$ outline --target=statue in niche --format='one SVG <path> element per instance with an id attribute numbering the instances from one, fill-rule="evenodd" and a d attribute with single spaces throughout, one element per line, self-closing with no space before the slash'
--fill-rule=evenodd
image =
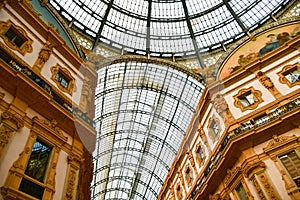
<path id="1" fill-rule="evenodd" d="M 48 41 L 46 41 L 46 42 L 42 48 L 39 53 L 39 55 L 37 59 L 34 64 L 33 68 L 33 72 L 34 71 L 38 73 L 40 73 L 42 68 L 43 68 L 44 65 L 48 60 L 53 51 L 53 47 L 55 46 Z"/>
<path id="2" fill-rule="evenodd" d="M 88 111 L 89 106 L 91 105 L 92 97 L 92 90 L 90 86 L 90 79 L 87 77 L 86 76 L 83 82 L 82 91 L 80 99 L 79 109 L 84 113 L 87 113 Z"/>

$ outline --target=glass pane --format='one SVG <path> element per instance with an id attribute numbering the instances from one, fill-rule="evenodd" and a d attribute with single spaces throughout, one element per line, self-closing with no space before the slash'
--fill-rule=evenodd
<path id="1" fill-rule="evenodd" d="M 44 188 L 39 185 L 32 182 L 24 178 L 23 178 L 20 185 L 19 190 L 36 198 L 41 199 L 42 199 L 44 192 Z"/>
<path id="2" fill-rule="evenodd" d="M 39 181 L 43 182 L 45 174 L 50 156 L 51 150 L 52 148 L 37 140 L 36 141 L 33 146 L 32 150 L 26 169 L 25 174 Z"/>
<path id="3" fill-rule="evenodd" d="M 289 153 L 279 157 L 281 161 L 289 173 L 292 178 L 298 178 L 300 175 L 300 161 L 298 156 L 295 151 L 293 151 Z"/>
<path id="4" fill-rule="evenodd" d="M 255 96 L 251 93 L 249 94 L 245 97 L 248 101 L 251 106 L 253 104 L 257 101 Z"/>
<path id="5" fill-rule="evenodd" d="M 246 192 L 242 184 L 241 183 L 236 187 L 235 191 L 236 190 L 237 195 L 240 200 L 248 200 L 248 197 Z"/>
<path id="6" fill-rule="evenodd" d="M 294 83 L 300 80 L 300 72 L 297 68 L 292 71 L 286 74 L 285 75 L 286 79 L 291 83 Z"/>

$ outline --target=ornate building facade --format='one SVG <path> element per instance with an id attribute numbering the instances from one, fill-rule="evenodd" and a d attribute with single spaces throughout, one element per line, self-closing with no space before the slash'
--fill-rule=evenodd
<path id="1" fill-rule="evenodd" d="M 41 18 L 39 13 L 29 1 L 0 1 L 0 117 L 0 199 L 90 199 L 90 182 L 92 178 L 92 158 L 91 153 L 94 147 L 95 137 L 95 131 L 93 125 L 94 110 L 93 101 L 87 100 L 92 97 L 94 92 L 94 88 L 89 88 L 85 86 L 88 79 L 88 86 L 95 86 L 97 75 L 93 69 L 82 65 L 82 60 L 67 42 L 61 37 L 57 27 L 52 24 L 48 24 Z"/>
<path id="2" fill-rule="evenodd" d="M 198 105 L 197 112 L 181 145 L 180 151 L 174 162 L 157 199 L 209 199 L 213 200 L 226 199 L 242 200 L 249 199 L 291 199 L 295 200 L 300 198 L 299 184 L 300 160 L 299 154 L 300 120 L 299 110 L 300 106 L 299 92 L 300 78 L 300 52 L 299 22 L 297 18 L 295 21 L 278 23 L 271 25 L 266 29 L 259 30 L 254 39 L 241 43 L 227 53 L 227 57 L 222 62 L 219 73 L 219 80 L 211 83 L 205 89 Z M 289 36 L 283 43 L 262 55 L 258 54 L 272 45 L 267 39 L 264 43 L 262 39 L 271 34 L 277 35 L 277 39 L 283 35 Z M 245 58 L 245 52 L 251 52 L 247 55 L 246 63 L 241 63 L 241 58 Z"/>
<path id="3" fill-rule="evenodd" d="M 189 199 L 230 200 L 270 199 L 295 200 L 300 199 L 300 96 L 300 36 L 299 0 L 254 1 L 216 1 L 210 6 L 207 1 L 151 0 L 146 1 L 88 0 L 69 1 L 57 0 L 0 0 L 0 199 L 47 199 L 96 199 L 149 199 L 176 200 Z M 209 15 L 216 23 L 204 23 Z M 141 24 L 150 29 L 139 29 Z M 208 49 L 210 53 L 203 53 L 202 49 Z M 171 18 L 171 9 L 176 9 Z M 264 10 L 257 9 L 265 6 Z"/>

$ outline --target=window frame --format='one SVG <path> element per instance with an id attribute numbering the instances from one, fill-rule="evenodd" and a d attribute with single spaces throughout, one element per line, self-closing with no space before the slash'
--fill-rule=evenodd
<path id="1" fill-rule="evenodd" d="M 221 128 L 221 124 L 219 119 L 214 115 L 209 119 L 207 128 L 208 130 L 208 134 L 212 141 L 214 142 L 220 138 Z M 212 127 L 213 123 L 214 124 L 218 127 L 218 132 L 215 132 L 213 128 Z"/>
<path id="2" fill-rule="evenodd" d="M 26 166 L 24 169 L 24 174 L 23 176 L 20 184 L 18 190 L 28 195 L 32 196 L 36 198 L 40 198 L 36 196 L 33 196 L 37 194 L 33 193 L 31 194 L 32 191 L 28 191 L 22 190 L 22 184 L 24 180 L 25 180 L 41 188 L 43 188 L 42 197 L 44 196 L 45 189 L 46 191 L 48 187 L 47 184 L 47 180 L 49 175 L 49 171 L 53 160 L 53 152 L 55 149 L 55 145 L 51 144 L 39 136 L 36 136 L 32 145 L 30 149 L 30 153 L 27 158 Z M 34 149 L 34 144 L 38 141 L 39 141 L 51 148 L 50 156 L 49 157 L 47 163 L 47 167 L 46 165 L 44 174 L 43 178 L 43 181 L 37 179 L 31 176 L 26 173 L 29 162 L 31 158 L 33 147 Z"/>
<path id="3" fill-rule="evenodd" d="M 279 161 L 284 169 L 291 179 L 293 183 L 294 183 L 296 187 L 300 188 L 300 166 L 297 170 L 299 174 L 299 175 L 294 178 L 294 176 L 293 178 L 290 172 L 287 168 L 283 162 L 280 157 L 284 156 L 285 155 L 289 157 L 287 158 L 291 158 L 287 155 L 290 153 L 295 152 L 296 155 L 300 163 L 300 157 L 297 151 L 295 150 L 297 149 L 291 149 L 291 150 L 284 153 L 278 155 L 277 157 L 279 160 Z M 296 183 L 295 178 L 299 181 L 298 185 L 297 182 Z M 292 164 L 295 166 L 294 161 Z"/>
<path id="4" fill-rule="evenodd" d="M 33 42 L 22 27 L 15 25 L 12 21 L 8 20 L 6 22 L 2 21 L 0 21 L 0 36 L 3 40 L 6 45 L 10 48 L 17 51 L 23 55 L 23 56 L 27 53 L 31 53 L 33 50 L 32 44 Z M 6 34 L 10 29 L 13 30 L 16 35 L 21 38 L 25 40 L 20 46 L 17 46 L 12 40 L 8 38 Z"/>
<path id="5" fill-rule="evenodd" d="M 55 65 L 57 66 L 52 66 L 50 69 L 52 73 L 51 80 L 53 80 L 56 84 L 58 88 L 64 92 L 68 93 L 68 94 L 72 95 L 72 94 L 75 90 L 75 80 L 71 74 L 66 68 L 62 67 L 58 64 Z M 61 82 L 62 81 L 57 80 L 57 76 L 58 74 L 62 75 L 63 78 L 64 76 L 64 80 L 68 80 L 69 81 L 67 87 L 64 86 Z"/>
<path id="6" fill-rule="evenodd" d="M 290 82 L 286 77 L 286 74 L 292 71 L 296 71 L 296 70 L 300 72 L 300 64 L 298 61 L 297 63 L 283 67 L 281 71 L 277 73 L 279 77 L 279 81 L 280 83 L 288 85 L 290 88 L 295 86 L 296 85 L 300 85 L 300 79 L 294 82 Z"/>
<path id="7" fill-rule="evenodd" d="M 238 108 L 240 108 L 242 112 L 246 111 L 247 110 L 252 110 L 257 108 L 259 104 L 263 102 L 262 96 L 262 92 L 258 90 L 255 90 L 252 85 L 250 88 L 245 88 L 240 90 L 237 94 L 233 96 L 234 100 L 234 105 Z M 256 98 L 256 101 L 251 104 L 247 105 L 249 106 L 244 106 L 241 101 L 241 97 L 242 98 L 247 95 L 248 95 L 251 94 Z"/>

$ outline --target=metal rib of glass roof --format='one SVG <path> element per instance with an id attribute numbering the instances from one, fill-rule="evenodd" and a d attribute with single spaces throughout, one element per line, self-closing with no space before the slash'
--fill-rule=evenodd
<path id="1" fill-rule="evenodd" d="M 212 0 L 108 0 L 49 0 L 50 4 L 68 21 L 73 24 L 76 29 L 95 39 L 95 46 L 99 43 L 103 43 L 113 47 L 136 53 L 143 54 L 149 53 L 155 56 L 164 56 L 168 55 L 183 56 L 213 50 L 221 47 L 222 43 L 226 44 L 235 41 L 249 32 L 259 27 L 269 19 L 271 15 L 276 15 L 290 0 Z"/>
<path id="2" fill-rule="evenodd" d="M 98 85 L 96 89 L 96 118 L 97 140 L 96 149 L 94 153 L 94 177 L 92 183 L 92 199 L 156 199 L 171 164 L 177 152 L 198 103 L 204 87 L 198 80 L 187 73 L 182 72 L 170 66 L 149 62 L 145 63 L 140 61 L 127 61 L 117 63 L 98 69 Z"/>

